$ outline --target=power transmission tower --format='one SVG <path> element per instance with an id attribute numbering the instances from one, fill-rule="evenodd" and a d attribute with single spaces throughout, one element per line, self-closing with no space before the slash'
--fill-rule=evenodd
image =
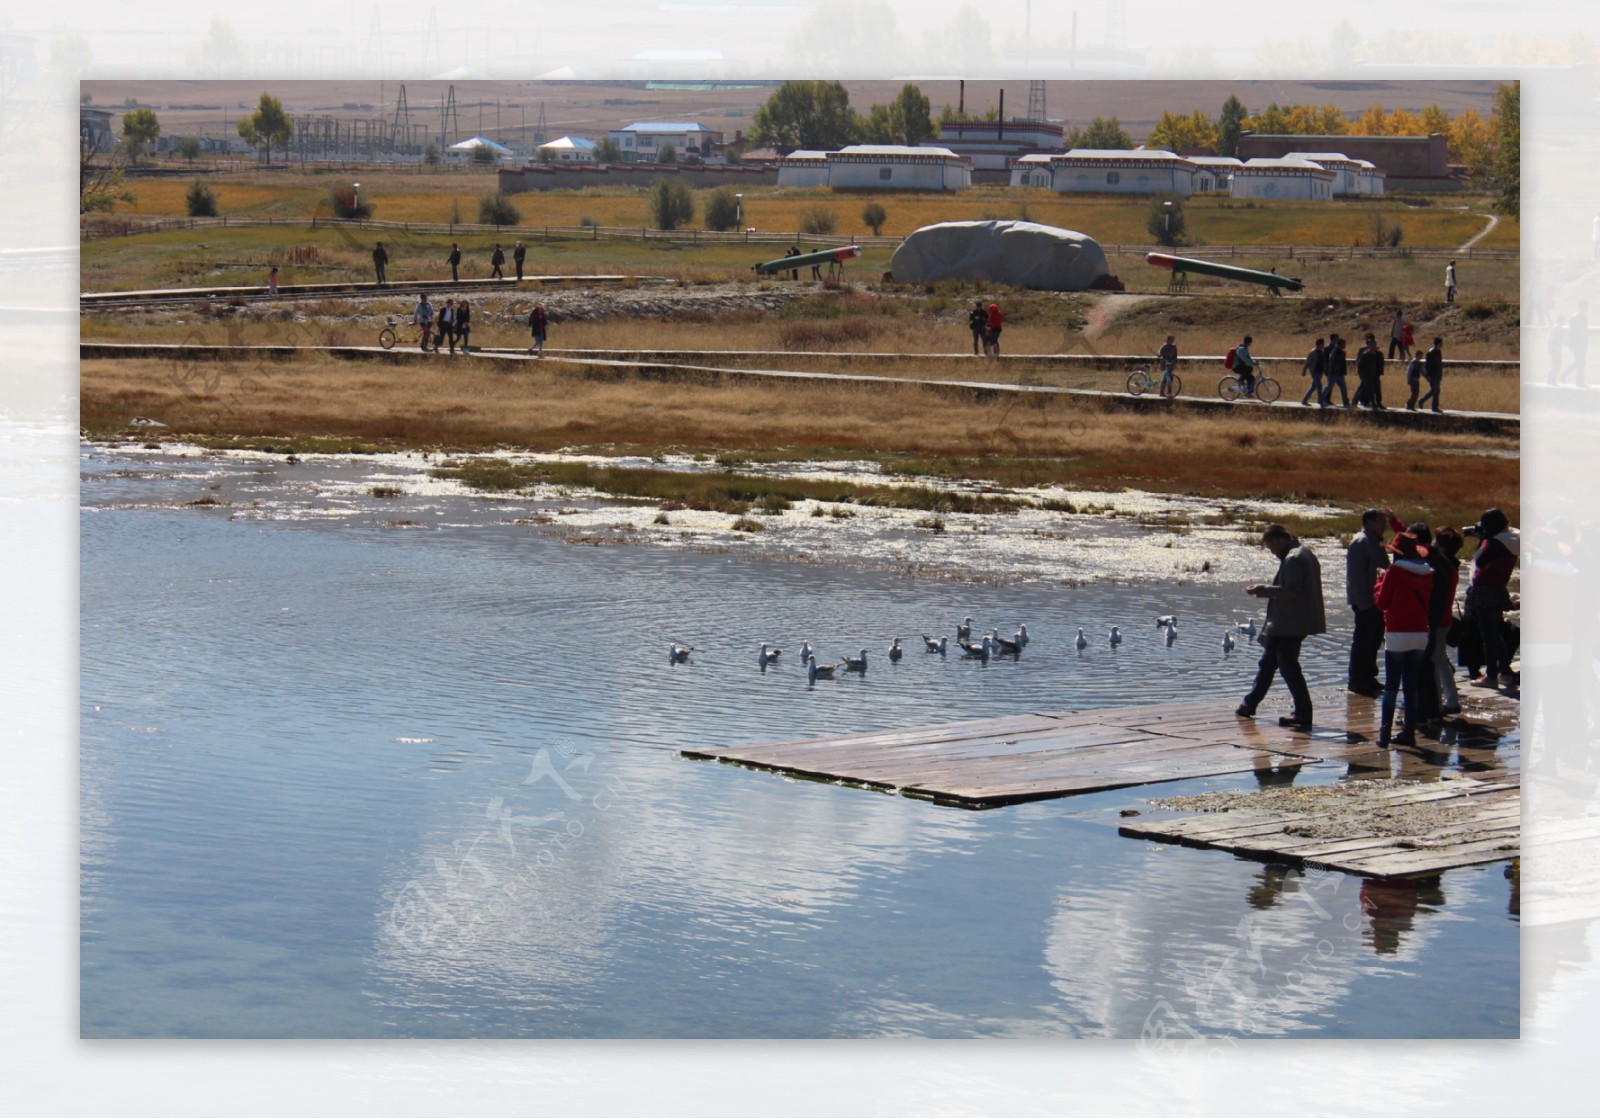
<path id="1" fill-rule="evenodd" d="M 411 121 L 405 84 L 401 84 L 399 88 L 393 126 L 396 142 L 399 146 L 400 153 L 404 154 L 411 138 Z"/>
<path id="2" fill-rule="evenodd" d="M 381 73 L 383 69 L 383 41 L 380 10 L 376 4 L 373 8 L 365 50 L 364 63 L 369 72 L 376 71 Z"/>
<path id="3" fill-rule="evenodd" d="M 1126 13 L 1125 0 L 1109 0 L 1107 19 L 1106 46 L 1115 50 L 1125 49 L 1127 44 Z"/>
<path id="4" fill-rule="evenodd" d="M 1030 80 L 1029 85 L 1027 119 L 1031 121 L 1042 122 L 1046 121 L 1046 103 L 1045 80 Z"/>
<path id="5" fill-rule="evenodd" d="M 445 148 L 459 141 L 460 126 L 454 85 L 450 84 L 441 113 L 441 148 Z"/>
<path id="6" fill-rule="evenodd" d="M 538 147 L 546 142 L 546 121 L 544 104 L 541 100 L 533 138 L 534 146 Z"/>
<path id="7" fill-rule="evenodd" d="M 423 36 L 422 61 L 422 72 L 429 74 L 438 74 L 442 68 L 440 58 L 438 21 L 436 8 L 430 7 Z"/>

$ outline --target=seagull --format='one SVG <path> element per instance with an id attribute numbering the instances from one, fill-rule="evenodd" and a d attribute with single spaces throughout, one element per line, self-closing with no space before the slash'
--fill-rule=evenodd
<path id="1" fill-rule="evenodd" d="M 1166 628 L 1176 623 L 1178 615 L 1162 615 L 1155 619 L 1157 628 Z"/>
<path id="2" fill-rule="evenodd" d="M 969 642 L 959 642 L 966 657 L 978 658 L 986 662 L 991 654 L 991 641 L 989 636 L 985 635 L 981 644 L 976 644 Z"/>
<path id="3" fill-rule="evenodd" d="M 1254 638 L 1256 634 L 1256 630 L 1253 616 L 1245 623 L 1236 625 L 1238 632 L 1245 634 L 1247 637 Z"/>
<path id="4" fill-rule="evenodd" d="M 1235 641 L 1232 631 L 1224 630 L 1222 646 L 1225 653 L 1230 652 L 1235 648 Z"/>
<path id="5" fill-rule="evenodd" d="M 1029 639 L 1026 623 L 1020 624 L 1016 639 L 1020 645 L 1028 645 Z"/>
<path id="6" fill-rule="evenodd" d="M 893 662 L 897 662 L 903 657 L 903 650 L 901 646 L 901 638 L 895 637 L 888 653 L 889 659 Z"/>
<path id="7" fill-rule="evenodd" d="M 994 630 L 987 636 L 997 654 L 1020 654 L 1022 648 L 1020 641 L 1013 639 L 1008 639 L 998 635 Z"/>
<path id="8" fill-rule="evenodd" d="M 807 660 L 808 681 L 813 682 L 819 678 L 832 679 L 839 665 L 836 663 L 824 665 L 818 665 L 814 656 Z"/>
<path id="9" fill-rule="evenodd" d="M 694 647 L 682 645 L 676 642 L 672 642 L 669 649 L 669 663 L 682 663 L 688 660 L 689 655 L 694 651 Z"/>
<path id="10" fill-rule="evenodd" d="M 813 650 L 809 641 L 803 641 L 801 649 L 800 658 L 803 663 L 814 658 Z"/>
<path id="11" fill-rule="evenodd" d="M 763 667 L 770 663 L 777 661 L 781 654 L 782 650 L 778 648 L 771 648 L 768 643 L 763 643 L 759 655 L 759 663 Z"/>
<path id="12" fill-rule="evenodd" d="M 1087 647 L 1088 641 L 1085 635 L 1082 627 L 1078 627 L 1076 638 L 1074 643 L 1077 649 L 1081 650 Z"/>
<path id="13" fill-rule="evenodd" d="M 924 634 L 922 638 L 925 643 L 925 651 L 929 653 L 938 653 L 942 655 L 946 653 L 947 645 L 947 638 L 943 636 L 937 639 L 931 638 Z"/>
<path id="14" fill-rule="evenodd" d="M 1175 641 L 1177 637 L 1177 631 L 1175 622 L 1169 623 L 1166 628 L 1165 641 L 1168 646 L 1171 646 Z"/>
<path id="15" fill-rule="evenodd" d="M 970 615 L 964 618 L 963 623 L 957 626 L 956 639 L 958 644 L 971 641 L 971 626 L 974 619 Z"/>
<path id="16" fill-rule="evenodd" d="M 846 654 L 841 657 L 841 662 L 846 671 L 865 673 L 867 669 L 867 649 L 861 649 L 859 657 L 853 657 Z"/>
<path id="17" fill-rule="evenodd" d="M 1122 638 L 1119 627 L 1114 625 L 1111 628 L 1109 636 L 1109 642 L 1112 647 L 1122 644 Z"/>

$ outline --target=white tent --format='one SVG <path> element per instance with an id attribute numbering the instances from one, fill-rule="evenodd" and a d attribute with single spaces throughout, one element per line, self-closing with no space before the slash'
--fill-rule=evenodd
<path id="1" fill-rule="evenodd" d="M 461 154 L 469 154 L 479 148 L 487 148 L 499 156 L 509 156 L 513 154 L 511 149 L 481 136 L 477 136 L 450 146 L 447 151 Z"/>

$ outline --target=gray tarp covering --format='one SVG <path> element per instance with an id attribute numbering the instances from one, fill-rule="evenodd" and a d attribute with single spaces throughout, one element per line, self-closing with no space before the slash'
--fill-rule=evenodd
<path id="1" fill-rule="evenodd" d="M 1077 232 L 1026 221 L 992 220 L 942 223 L 921 228 L 909 236 L 895 251 L 890 264 L 894 281 L 925 284 L 946 279 L 979 280 L 1044 290 L 1083 291 L 1109 273 L 1104 252 L 1092 238 Z"/>

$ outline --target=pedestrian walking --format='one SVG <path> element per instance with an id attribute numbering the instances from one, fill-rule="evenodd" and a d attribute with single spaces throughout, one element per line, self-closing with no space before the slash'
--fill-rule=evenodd
<path id="1" fill-rule="evenodd" d="M 1000 356 L 1000 337 L 1003 325 L 1003 316 L 997 303 L 991 302 L 987 310 L 987 322 L 986 343 L 992 355 L 996 357 Z"/>
<path id="2" fill-rule="evenodd" d="M 1412 356 L 1415 339 L 1412 323 L 1408 322 L 1404 324 L 1401 342 L 1401 359 L 1408 359 Z"/>
<path id="3" fill-rule="evenodd" d="M 513 253 L 513 258 L 516 274 L 516 280 L 521 281 L 524 277 L 524 265 L 526 257 L 526 249 L 521 241 L 516 241 Z"/>
<path id="4" fill-rule="evenodd" d="M 1333 390 L 1337 387 L 1341 400 L 1341 406 L 1347 408 L 1354 407 L 1347 391 L 1346 377 L 1347 373 L 1347 358 L 1343 339 L 1338 334 L 1330 334 L 1327 355 L 1327 368 L 1322 402 L 1323 406 L 1331 406 Z"/>
<path id="5" fill-rule="evenodd" d="M 1398 356 L 1403 358 L 1407 356 L 1404 350 L 1404 338 L 1405 326 L 1402 309 L 1396 308 L 1391 327 L 1391 335 L 1387 355 L 1390 360 L 1394 359 Z"/>
<path id="6" fill-rule="evenodd" d="M 1567 347 L 1572 354 L 1572 363 L 1563 372 L 1561 380 L 1565 382 L 1565 375 L 1569 372 L 1574 373 L 1574 385 L 1581 388 L 1586 387 L 1585 375 L 1586 355 L 1589 334 L 1586 311 L 1587 305 L 1586 301 L 1580 301 L 1575 312 L 1568 321 L 1567 330 Z"/>
<path id="7" fill-rule="evenodd" d="M 1383 611 L 1385 675 L 1378 742 L 1379 747 L 1416 744 L 1415 730 L 1419 720 L 1421 678 L 1431 629 L 1429 607 L 1432 588 L 1432 569 L 1427 561 L 1430 550 L 1409 532 L 1400 532 L 1387 547 L 1394 555 L 1393 563 L 1379 574 L 1375 589 L 1375 604 Z M 1398 696 L 1403 688 L 1405 702 L 1401 732 L 1390 738 Z"/>
<path id="8" fill-rule="evenodd" d="M 501 246 L 497 243 L 494 248 L 491 259 L 492 270 L 491 273 L 491 278 L 504 279 L 503 268 L 505 261 L 505 255 Z"/>
<path id="9" fill-rule="evenodd" d="M 448 345 L 449 352 L 453 353 L 455 344 L 454 327 L 455 310 L 452 299 L 446 299 L 438 315 L 438 322 L 439 338 L 435 345 L 435 352 L 437 352 L 439 341 Z"/>
<path id="10" fill-rule="evenodd" d="M 972 337 L 974 356 L 978 356 L 987 350 L 986 340 L 988 316 L 987 311 L 980 300 L 974 300 L 973 308 L 968 315 L 968 322 Z"/>
<path id="11" fill-rule="evenodd" d="M 457 243 L 452 243 L 450 252 L 447 258 L 452 274 L 452 283 L 459 283 L 459 268 L 462 258 L 461 252 Z"/>
<path id="12" fill-rule="evenodd" d="M 1464 534 L 1477 537 L 1479 544 L 1474 555 L 1472 571 L 1465 607 L 1476 622 L 1483 648 L 1484 675 L 1472 681 L 1475 685 L 1494 688 L 1514 681 L 1502 629 L 1504 612 L 1511 607 L 1508 584 L 1520 551 L 1520 537 L 1501 510 L 1492 508 L 1485 511 L 1476 525 L 1464 530 Z"/>
<path id="13" fill-rule="evenodd" d="M 1347 549 L 1346 577 L 1347 601 L 1353 612 L 1353 627 L 1347 677 L 1347 687 L 1350 692 L 1376 697 L 1382 691 L 1377 672 L 1377 655 L 1383 639 L 1383 615 L 1375 600 L 1375 588 L 1378 574 L 1389 565 L 1389 556 L 1383 546 L 1387 517 L 1383 511 L 1373 508 L 1365 511 L 1362 518 L 1362 529 L 1352 540 Z"/>
<path id="14" fill-rule="evenodd" d="M 1310 377 L 1310 386 L 1304 395 L 1301 402 L 1303 406 L 1308 406 L 1315 400 L 1321 406 L 1328 406 L 1324 394 L 1323 382 L 1328 366 L 1328 357 L 1323 338 L 1318 337 L 1313 349 L 1307 354 L 1302 373 Z"/>
<path id="15" fill-rule="evenodd" d="M 1266 600 L 1266 620 L 1258 639 L 1263 648 L 1254 683 L 1235 712 L 1242 717 L 1253 717 L 1276 675 L 1281 675 L 1292 701 L 1291 715 L 1279 719 L 1280 725 L 1309 730 L 1313 716 L 1312 700 L 1299 660 L 1304 638 L 1327 631 L 1320 567 L 1315 555 L 1283 526 L 1275 524 L 1264 530 L 1262 542 L 1280 562 L 1271 584 L 1246 587 L 1246 594 Z"/>
<path id="16" fill-rule="evenodd" d="M 1445 290 L 1447 303 L 1453 303 L 1458 291 L 1456 268 L 1456 260 L 1451 260 L 1447 267 L 1445 278 Z"/>
<path id="17" fill-rule="evenodd" d="M 413 321 L 419 327 L 420 339 L 420 348 L 423 353 L 428 352 L 435 316 L 434 309 L 425 292 L 418 295 L 418 303 L 413 312 Z"/>
<path id="18" fill-rule="evenodd" d="M 388 255 L 381 240 L 376 245 L 372 253 L 372 258 L 376 275 L 376 284 L 381 287 L 386 285 L 386 267 L 388 260 Z"/>
<path id="19" fill-rule="evenodd" d="M 1159 395 L 1166 397 L 1171 396 L 1172 382 L 1178 357 L 1178 349 L 1175 343 L 1175 336 L 1168 334 L 1164 344 L 1156 354 L 1161 374 L 1161 379 L 1159 389 Z"/>
<path id="20" fill-rule="evenodd" d="M 1442 338 L 1436 337 L 1431 348 L 1423 356 L 1424 367 L 1423 376 L 1428 385 L 1428 392 L 1422 396 L 1419 406 L 1428 404 L 1430 398 L 1432 402 L 1431 412 L 1441 413 L 1440 390 L 1442 379 Z"/>
<path id="21" fill-rule="evenodd" d="M 455 332 L 460 341 L 462 354 L 470 353 L 470 335 L 471 313 L 469 302 L 463 298 L 457 305 L 455 315 Z"/>
<path id="22" fill-rule="evenodd" d="M 532 338 L 532 344 L 529 349 L 529 353 L 536 352 L 541 359 L 547 335 L 548 317 L 546 310 L 542 304 L 536 304 L 530 313 L 528 321 Z"/>
<path id="23" fill-rule="evenodd" d="M 1377 346 L 1374 334 L 1368 333 L 1365 337 L 1365 343 L 1357 355 L 1356 362 L 1358 378 L 1358 387 L 1352 403 L 1366 406 L 1371 410 L 1383 410 L 1381 395 L 1381 381 L 1384 359 L 1383 351 Z"/>
<path id="24" fill-rule="evenodd" d="M 268 279 L 268 292 L 269 296 L 276 296 L 278 293 L 279 275 L 279 270 L 277 266 L 273 266 L 269 272 Z"/>
<path id="25" fill-rule="evenodd" d="M 1412 356 L 1407 366 L 1406 377 L 1409 393 L 1406 409 L 1417 410 L 1418 398 L 1425 367 L 1424 356 L 1420 353 Z"/>

